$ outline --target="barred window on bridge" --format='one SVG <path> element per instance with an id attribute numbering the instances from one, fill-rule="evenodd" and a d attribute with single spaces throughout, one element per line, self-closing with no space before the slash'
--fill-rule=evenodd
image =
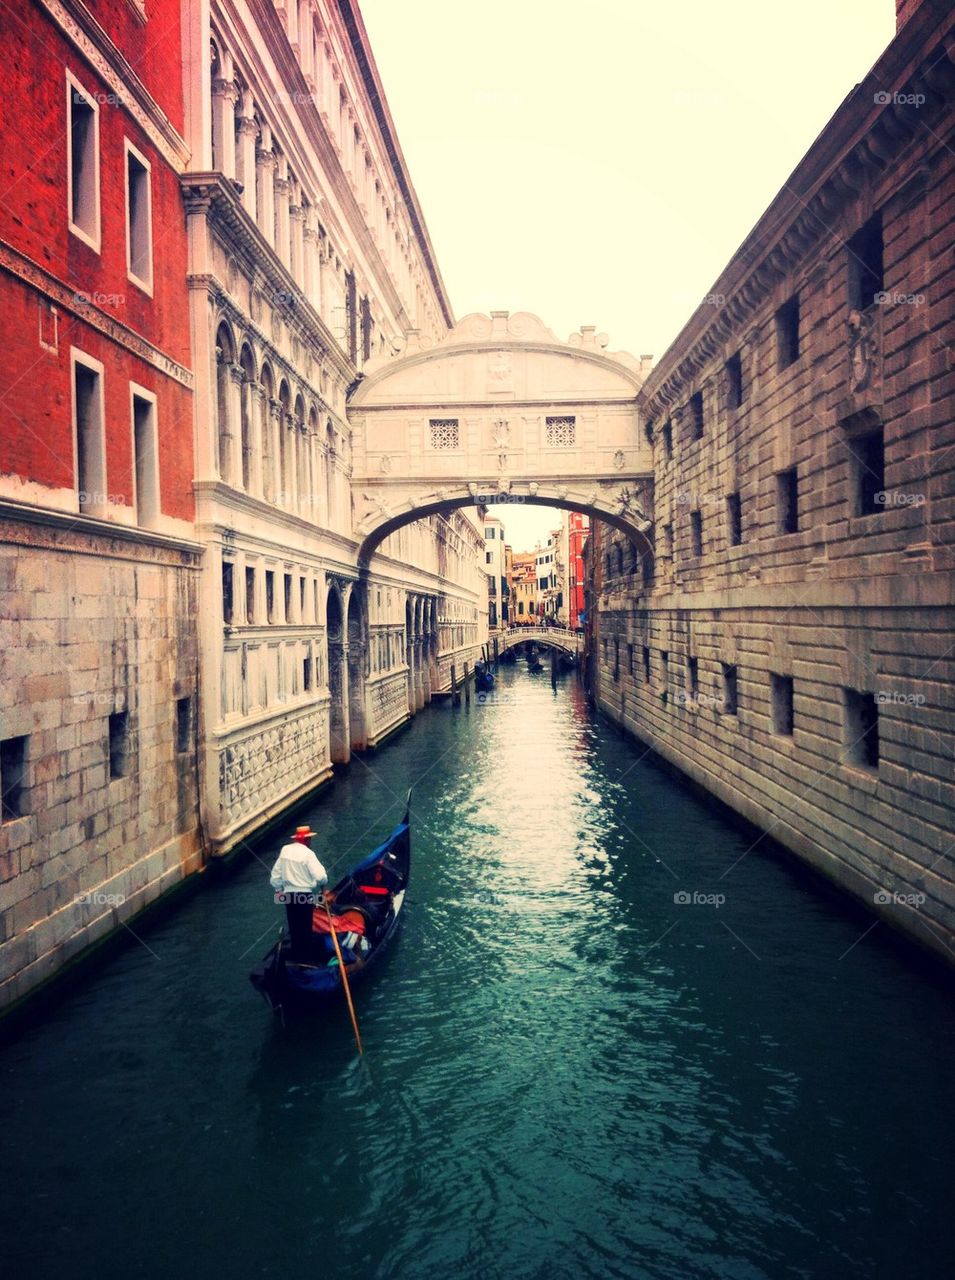
<path id="1" fill-rule="evenodd" d="M 460 448 L 459 420 L 455 419 L 431 419 L 430 424 L 430 444 L 433 449 L 448 450 L 456 450 Z"/>
<path id="2" fill-rule="evenodd" d="M 556 447 L 561 448 L 572 447 L 576 444 L 575 436 L 576 428 L 575 419 L 572 415 L 562 417 L 547 417 L 545 421 L 545 439 L 547 447 Z"/>

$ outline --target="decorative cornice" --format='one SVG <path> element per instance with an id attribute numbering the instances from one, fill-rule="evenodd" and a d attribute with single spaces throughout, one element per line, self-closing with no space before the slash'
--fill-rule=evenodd
<path id="1" fill-rule="evenodd" d="M 42 293 L 58 307 L 119 345 L 132 354 L 190 390 L 193 386 L 193 374 L 139 334 L 92 303 L 81 302 L 81 292 L 68 286 L 4 241 L 0 240 L 0 268 Z"/>
<path id="2" fill-rule="evenodd" d="M 145 549 L 150 548 L 153 560 L 160 561 L 162 554 L 178 556 L 181 567 L 196 568 L 205 547 L 199 543 L 135 526 L 129 526 L 99 519 L 83 514 L 42 507 L 5 498 L 0 500 L 0 540 L 63 550 L 80 554 L 111 555 L 115 558 L 128 559 L 135 556 L 129 545 L 134 544 L 141 549 L 134 558 L 142 560 Z M 31 538 L 13 533 L 8 525 L 21 525 L 46 528 L 51 533 L 45 538 L 39 536 Z M 97 539 L 94 544 L 80 545 L 83 537 Z M 77 535 L 68 541 L 65 535 Z"/>
<path id="3" fill-rule="evenodd" d="M 77 0 L 40 0 L 54 22 L 108 86 L 120 105 L 131 115 L 166 162 L 179 174 L 184 170 L 191 153 L 185 141 L 155 101 L 131 65 L 86 7 Z"/>

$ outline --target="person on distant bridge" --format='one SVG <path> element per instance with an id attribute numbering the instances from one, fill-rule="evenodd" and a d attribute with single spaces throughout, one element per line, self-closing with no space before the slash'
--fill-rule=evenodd
<path id="1" fill-rule="evenodd" d="M 307 842 L 316 834 L 306 826 L 299 826 L 289 842 L 283 846 L 271 872 L 270 882 L 276 893 L 276 901 L 285 903 L 293 959 L 307 959 L 312 925 L 312 916 L 316 892 L 324 889 L 328 881 L 327 872 Z"/>

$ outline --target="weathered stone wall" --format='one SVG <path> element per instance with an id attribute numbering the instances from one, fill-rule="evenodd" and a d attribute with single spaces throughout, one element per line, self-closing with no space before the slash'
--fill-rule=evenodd
<path id="1" fill-rule="evenodd" d="M 0 575 L 3 597 L 0 619 L 0 737 L 25 739 L 25 787 L 17 804 L 22 816 L 4 815 L 0 836 L 0 1004 L 5 1007 L 199 866 L 195 717 L 198 656 L 194 622 L 197 605 L 196 554 L 169 540 L 148 542 L 72 526 L 67 516 L 29 524 L 12 508 L 0 517 Z M 128 713 L 123 775 L 111 777 L 110 716 Z"/>
<path id="2" fill-rule="evenodd" d="M 955 463 L 950 335 L 953 162 L 950 97 L 955 71 L 944 49 L 940 7 L 927 2 L 913 14 L 870 77 L 851 94 L 709 294 L 645 384 L 640 397 L 644 426 L 654 448 L 656 557 L 652 575 L 602 529 L 592 547 L 596 615 L 591 668 L 599 705 L 660 754 L 896 924 L 951 959 L 955 936 L 952 631 Z M 785 351 L 784 305 L 798 297 L 798 352 Z M 795 475 L 795 529 L 785 527 L 791 477 Z M 792 680 L 792 732 L 785 703 Z M 734 362 L 742 372 L 742 404 Z"/>

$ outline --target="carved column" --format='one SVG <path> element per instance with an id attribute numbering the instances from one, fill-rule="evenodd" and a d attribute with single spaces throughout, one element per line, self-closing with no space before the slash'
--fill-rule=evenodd
<path id="1" fill-rule="evenodd" d="M 283 482 L 286 490 L 286 504 L 288 508 L 294 511 L 298 509 L 298 439 L 299 435 L 295 418 L 286 412 L 283 416 L 282 428 L 285 432 L 286 446 L 286 476 Z"/>
<path id="2" fill-rule="evenodd" d="M 214 162 L 217 169 L 230 179 L 236 177 L 235 152 L 235 109 L 239 96 L 238 86 L 230 79 L 218 78 L 213 81 L 213 142 Z"/>
<path id="3" fill-rule="evenodd" d="M 276 158 L 271 149 L 271 136 L 268 127 L 262 127 L 260 145 L 256 153 L 256 215 L 259 228 L 269 244 L 275 245 L 275 234 L 274 178 L 276 166 Z"/>
<path id="4" fill-rule="evenodd" d="M 283 411 L 281 403 L 276 399 L 272 399 L 268 402 L 265 425 L 270 437 L 271 465 L 266 479 L 269 491 L 266 495 L 271 502 L 281 505 L 282 489 L 284 482 L 281 464 L 282 455 L 281 434 L 283 427 Z"/>
<path id="5" fill-rule="evenodd" d="M 238 125 L 237 152 L 237 176 L 243 187 L 241 198 L 243 206 L 252 218 L 256 219 L 257 197 L 257 176 L 256 143 L 258 135 L 258 126 L 252 114 L 254 106 L 250 95 L 246 94 L 243 99 Z"/>
<path id="6" fill-rule="evenodd" d="M 303 234 L 303 251 L 304 265 L 302 286 L 308 300 L 317 313 L 321 315 L 320 265 L 319 257 L 321 249 L 320 238 L 317 228 L 317 216 L 313 207 L 309 206 L 306 215 L 306 223 Z"/>
<path id="7" fill-rule="evenodd" d="M 274 184 L 275 202 L 275 224 L 274 247 L 285 266 L 290 268 L 290 225 L 291 183 L 287 175 L 287 162 L 284 156 L 279 156 Z"/>
<path id="8" fill-rule="evenodd" d="M 291 273 L 296 283 L 303 292 L 307 292 L 304 261 L 305 211 L 300 202 L 301 197 L 298 185 L 294 184 L 292 197 L 294 201 L 290 206 L 289 212 L 290 220 L 290 247 L 289 264 Z"/>

